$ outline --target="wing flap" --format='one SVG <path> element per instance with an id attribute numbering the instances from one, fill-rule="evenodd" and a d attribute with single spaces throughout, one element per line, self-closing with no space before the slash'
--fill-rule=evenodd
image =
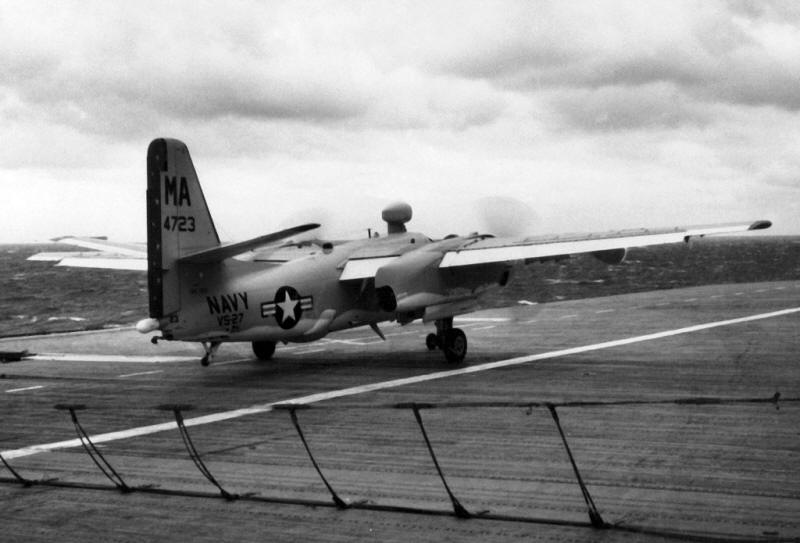
<path id="1" fill-rule="evenodd" d="M 380 257 L 356 259 L 351 259 L 346 262 L 339 279 L 341 281 L 365 279 L 374 277 L 378 269 L 398 258 L 398 256 Z"/>

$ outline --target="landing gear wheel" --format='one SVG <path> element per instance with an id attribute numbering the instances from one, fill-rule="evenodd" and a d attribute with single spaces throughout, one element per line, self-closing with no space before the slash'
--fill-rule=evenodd
<path id="1" fill-rule="evenodd" d="M 467 352 L 467 340 L 466 336 L 462 330 L 458 328 L 452 328 L 444 331 L 444 341 L 443 350 L 447 361 L 453 364 L 461 363 L 464 359 Z"/>
<path id="2" fill-rule="evenodd" d="M 213 341 L 209 342 L 202 342 L 202 345 L 205 351 L 205 355 L 201 359 L 201 365 L 205 367 L 208 366 L 213 359 L 217 351 L 221 344 L 221 342 L 217 341 Z"/>
<path id="3" fill-rule="evenodd" d="M 276 347 L 276 343 L 271 341 L 256 341 L 252 343 L 252 348 L 254 353 L 259 360 L 265 361 L 271 359 L 274 354 Z"/>
<path id="4" fill-rule="evenodd" d="M 428 349 L 428 350 L 432 351 L 436 350 L 439 346 L 439 341 L 437 335 L 433 333 L 429 333 L 426 337 L 425 343 Z"/>

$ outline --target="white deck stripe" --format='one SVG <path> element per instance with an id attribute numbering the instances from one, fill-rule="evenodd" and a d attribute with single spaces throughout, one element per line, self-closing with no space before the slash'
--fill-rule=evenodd
<path id="1" fill-rule="evenodd" d="M 21 388 L 14 389 L 10 389 L 5 391 L 7 393 L 13 393 L 32 390 L 40 389 L 44 388 L 44 385 L 40 385 L 36 386 L 33 386 Z"/>
<path id="2" fill-rule="evenodd" d="M 126 363 L 153 363 L 151 364 L 193 361 L 198 360 L 198 357 L 181 356 L 166 356 L 116 355 L 94 354 L 75 354 L 53 353 L 40 353 L 24 358 L 27 360 L 52 361 L 71 362 L 103 362 Z"/>
<path id="3" fill-rule="evenodd" d="M 302 405 L 392 388 L 495 369 L 514 366 L 536 361 L 555 358 L 653 340 L 715 328 L 782 316 L 800 312 L 800 306 L 777 311 L 703 324 L 589 345 L 509 359 L 452 370 L 444 371 L 324 392 L 272 403 L 256 405 L 244 408 L 185 419 L 186 426 L 194 426 L 208 424 L 272 411 L 276 404 L 291 404 Z M 168 422 L 91 436 L 92 441 L 96 444 L 146 435 L 176 429 L 176 422 Z M 23 457 L 54 450 L 81 446 L 81 442 L 77 439 L 37 445 L 19 449 L 0 452 L 4 458 L 9 459 Z"/>
<path id="4" fill-rule="evenodd" d="M 154 374 L 163 373 L 163 370 L 152 370 L 150 371 L 138 372 L 134 373 L 119 375 L 118 378 L 127 378 L 137 376 L 149 375 Z"/>
<path id="5" fill-rule="evenodd" d="M 113 327 L 94 330 L 82 330 L 70 332 L 58 332 L 43 334 L 37 334 L 22 336 L 15 336 L 0 338 L 0 342 L 15 341 L 31 339 L 32 340 L 46 338 L 52 338 L 78 336 L 100 334 L 122 331 L 136 330 L 134 325 L 126 325 L 125 326 Z"/>
<path id="6" fill-rule="evenodd" d="M 223 362 L 210 362 L 214 366 L 222 366 L 242 363 L 247 362 L 254 362 L 257 360 L 251 357 L 249 358 L 243 358 L 225 361 Z"/>
<path id="7" fill-rule="evenodd" d="M 508 322 L 512 320 L 510 317 L 455 317 L 454 320 L 456 322 L 478 322 L 476 323 L 485 322 Z"/>

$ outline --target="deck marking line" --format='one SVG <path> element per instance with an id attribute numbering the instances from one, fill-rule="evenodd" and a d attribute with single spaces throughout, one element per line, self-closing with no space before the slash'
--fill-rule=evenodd
<path id="1" fill-rule="evenodd" d="M 322 352 L 328 350 L 325 348 L 320 348 L 316 349 L 313 349 L 301 351 L 296 351 L 293 353 L 290 353 L 296 355 L 301 355 L 315 353 Z M 364 343 L 360 345 L 368 345 L 368 343 Z M 382 342 L 382 340 L 378 340 L 378 343 Z"/>
<path id="2" fill-rule="evenodd" d="M 40 353 L 25 358 L 28 360 L 51 361 L 74 362 L 102 362 L 125 363 L 149 363 L 154 364 L 193 361 L 197 359 L 196 357 L 182 356 L 171 356 L 163 355 L 159 356 L 135 355 L 115 355 L 93 354 Z"/>
<path id="3" fill-rule="evenodd" d="M 135 330 L 135 325 L 129 325 L 127 326 L 123 326 L 107 328 L 95 330 L 82 330 L 70 332 L 57 332 L 45 334 L 39 334 L 1 338 L 0 341 L 13 341 L 30 339 L 33 340 L 45 338 L 52 338 L 76 336 L 109 333 L 123 331 L 131 331 Z"/>
<path id="4" fill-rule="evenodd" d="M 793 314 L 800 312 L 800 306 L 772 312 L 713 322 L 622 339 L 514 358 L 451 370 L 437 372 L 313 394 L 291 399 L 190 418 L 184 420 L 187 427 L 208 424 L 272 411 L 276 404 L 295 404 L 302 405 L 377 391 L 500 368 L 511 367 L 531 362 L 561 357 L 648 341 L 721 327 Z M 96 444 L 146 435 L 176 429 L 177 425 L 174 421 L 91 436 L 92 441 Z M 72 439 L 64 441 L 35 445 L 19 449 L 0 452 L 5 459 L 12 459 L 54 450 L 81 446 L 80 440 Z"/>
<path id="5" fill-rule="evenodd" d="M 507 317 L 456 317 L 453 321 L 460 322 L 474 322 L 478 323 L 483 322 L 508 322 L 512 320 L 511 318 Z"/>
<path id="6" fill-rule="evenodd" d="M 150 370 L 152 371 L 139 372 L 127 374 L 119 375 L 118 378 L 125 378 L 137 376 L 148 375 L 152 374 L 163 373 L 163 370 Z"/>
<path id="7" fill-rule="evenodd" d="M 37 386 L 33 386 L 21 388 L 14 389 L 10 389 L 5 391 L 7 393 L 13 393 L 32 390 L 44 388 L 44 385 L 39 385 Z"/>
<path id="8" fill-rule="evenodd" d="M 368 336 L 344 339 L 328 338 L 324 338 L 319 341 L 322 343 L 335 343 L 356 345 L 359 346 L 368 344 L 372 344 L 377 336 L 373 334 Z M 386 338 L 391 337 L 406 335 L 418 334 L 420 331 L 403 331 L 405 332 L 385 333 Z M 365 341 L 369 343 L 361 343 Z"/>
<path id="9" fill-rule="evenodd" d="M 220 362 L 211 362 L 211 365 L 216 366 L 222 366 L 254 361 L 257 359 L 250 357 L 252 358 L 242 358 L 231 360 Z"/>
<path id="10" fill-rule="evenodd" d="M 614 309 L 604 309 L 602 310 L 598 310 L 594 312 L 597 314 L 599 314 L 613 312 L 616 310 Z"/>

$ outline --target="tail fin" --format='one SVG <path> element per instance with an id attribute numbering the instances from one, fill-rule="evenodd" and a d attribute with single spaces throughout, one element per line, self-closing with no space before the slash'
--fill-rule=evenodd
<path id="1" fill-rule="evenodd" d="M 147 159 L 147 209 L 149 313 L 152 318 L 161 318 L 180 309 L 180 297 L 179 278 L 176 260 L 188 254 L 219 246 L 220 242 L 187 147 L 184 143 L 173 139 L 156 139 L 149 144 Z"/>

